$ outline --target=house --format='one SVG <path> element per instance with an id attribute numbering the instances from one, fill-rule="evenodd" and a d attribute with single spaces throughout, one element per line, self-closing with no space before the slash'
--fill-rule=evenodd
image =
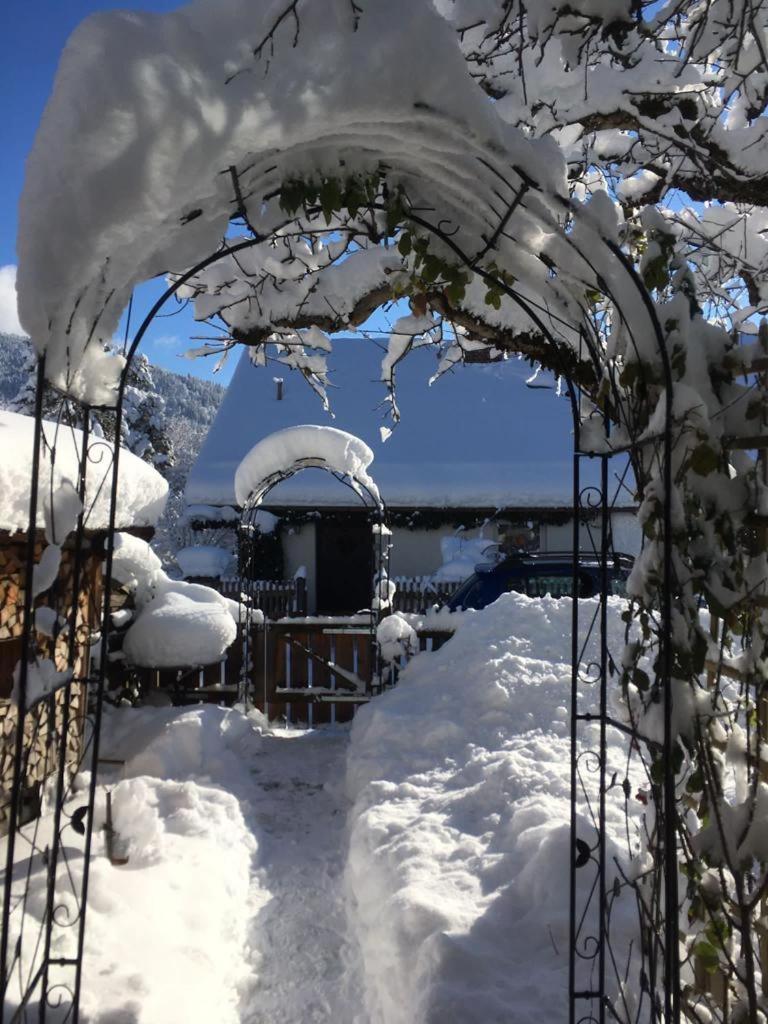
<path id="1" fill-rule="evenodd" d="M 572 426 L 568 402 L 551 390 L 532 390 L 524 385 L 531 370 L 518 360 L 461 365 L 428 385 L 437 368 L 434 348 L 416 348 L 397 368 L 397 400 L 403 419 L 394 427 L 387 415 L 386 391 L 381 379 L 382 345 L 368 339 L 337 338 L 329 359 L 331 413 L 324 412 L 321 402 L 298 373 L 277 364 L 255 367 L 244 349 L 217 416 L 189 474 L 185 498 L 189 520 L 200 529 L 232 526 L 238 516 L 233 480 L 239 462 L 255 443 L 276 430 L 303 423 L 330 424 L 364 439 L 376 454 L 370 470 L 386 503 L 388 524 L 392 532 L 390 577 L 425 577 L 441 569 L 445 555 L 461 561 L 461 541 L 482 538 L 512 546 L 523 544 L 545 551 L 572 549 Z M 337 614 L 368 605 L 371 594 L 372 539 L 370 518 L 354 491 L 324 471 L 310 468 L 277 485 L 264 499 L 263 508 L 278 520 L 274 536 L 286 578 L 305 570 L 309 614 Z M 611 521 L 617 549 L 635 554 L 641 542 L 630 491 L 617 502 Z M 594 515 L 581 523 L 581 545 L 587 550 L 593 545 Z M 582 484 L 597 481 L 597 460 L 582 465 Z"/>
<path id="2" fill-rule="evenodd" d="M 79 430 L 44 420 L 45 449 L 40 468 L 40 501 L 34 551 L 36 565 L 47 552 L 46 566 L 51 568 L 34 599 L 35 617 L 30 649 L 36 665 L 28 676 L 21 763 L 23 776 L 22 816 L 34 817 L 39 804 L 41 790 L 47 778 L 59 770 L 59 741 L 66 743 L 63 762 L 70 770 L 80 763 L 86 708 L 86 686 L 93 647 L 99 635 L 103 599 L 102 566 L 109 516 L 112 445 L 102 439 L 92 438 L 85 501 L 87 519 L 79 547 L 71 531 L 79 505 L 57 500 L 57 495 L 73 493 L 78 477 L 83 435 Z M 22 655 L 34 421 L 31 417 L 0 411 L 0 834 L 7 829 L 19 719 L 14 673 Z M 121 451 L 117 498 L 116 527 L 150 535 L 165 505 L 168 485 L 156 470 L 127 451 Z M 50 461 L 55 444 L 55 463 Z"/>

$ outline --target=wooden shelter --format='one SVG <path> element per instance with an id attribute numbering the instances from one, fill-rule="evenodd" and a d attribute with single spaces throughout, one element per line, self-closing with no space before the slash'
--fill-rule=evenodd
<path id="1" fill-rule="evenodd" d="M 87 711 L 87 689 L 93 655 L 97 648 L 103 606 L 102 569 L 107 524 L 98 480 L 85 493 L 86 517 L 91 526 L 83 530 L 78 547 L 72 534 L 62 540 L 60 565 L 51 586 L 34 599 L 35 627 L 31 657 L 34 662 L 58 673 L 72 667 L 71 678 L 61 685 L 51 685 L 50 691 L 28 694 L 21 758 L 24 769 L 22 815 L 32 819 L 39 811 L 46 779 L 54 774 L 62 757 L 73 771 L 80 763 Z M 18 666 L 22 657 L 28 527 L 25 514 L 29 498 L 33 419 L 12 413 L 0 412 L 0 650 L 0 834 L 6 828 L 19 725 L 18 695 L 15 691 Z M 149 537 L 163 508 L 168 485 L 153 468 L 127 452 L 121 453 L 120 511 L 117 526 Z M 76 481 L 82 433 L 69 427 L 58 443 L 58 457 L 47 482 Z M 37 566 L 49 544 L 44 523 L 36 531 L 34 555 Z M 44 428 L 52 448 L 58 425 L 45 421 Z"/>

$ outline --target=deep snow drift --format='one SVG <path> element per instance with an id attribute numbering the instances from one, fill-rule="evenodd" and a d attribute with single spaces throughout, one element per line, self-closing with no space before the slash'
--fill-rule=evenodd
<path id="1" fill-rule="evenodd" d="M 506 594 L 486 610 L 455 615 L 457 634 L 437 652 L 419 655 L 402 671 L 398 686 L 359 711 L 353 726 L 347 771 L 351 836 L 347 872 L 351 924 L 362 949 L 367 1020 L 372 1024 L 510 1024 L 535 1024 L 567 1020 L 569 889 L 570 738 L 568 733 L 571 601 Z M 630 897 L 613 914 L 612 938 L 618 951 L 632 926 Z M 609 806 L 609 852 L 619 853 L 624 813 Z M 620 650 L 623 602 L 611 598 L 609 625 Z M 596 602 L 583 601 L 583 621 L 590 618 Z"/>

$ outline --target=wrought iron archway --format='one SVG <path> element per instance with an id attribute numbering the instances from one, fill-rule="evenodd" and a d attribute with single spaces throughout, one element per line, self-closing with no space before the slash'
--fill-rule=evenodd
<path id="1" fill-rule="evenodd" d="M 97 769 L 111 627 L 110 586 L 118 506 L 119 448 L 91 435 L 92 408 L 60 394 L 46 380 L 43 356 L 38 369 L 29 524 L 22 581 L 23 599 L 11 786 L 7 798 L 8 834 L 0 957 L 1 1021 L 47 1020 L 78 1022 L 90 859 L 96 829 L 102 824 L 97 799 Z M 599 551 L 604 569 L 595 615 L 583 630 L 578 600 L 573 603 L 571 870 L 570 1022 L 603 1022 L 616 1012 L 627 970 L 635 974 L 641 1005 L 632 1020 L 679 1021 L 677 850 L 674 774 L 665 776 L 656 848 L 659 855 L 647 879 L 648 909 L 641 908 L 646 937 L 639 952 L 615 947 L 610 928 L 618 898 L 638 899 L 638 888 L 610 866 L 606 818 L 610 796 L 621 792 L 626 812 L 629 771 L 621 781 L 609 776 L 609 730 L 628 735 L 629 748 L 645 739 L 611 713 L 609 687 L 616 663 L 609 638 L 608 609 L 611 597 L 608 564 L 612 545 L 610 515 L 617 493 L 610 467 L 623 459 L 617 486 L 624 486 L 628 459 L 639 482 L 648 450 L 663 470 L 666 487 L 663 539 L 664 602 L 660 610 L 663 630 L 669 636 L 674 577 L 671 553 L 671 401 L 667 402 L 663 432 L 649 439 L 640 436 L 629 396 L 605 365 L 600 335 L 590 322 L 579 324 L 580 357 L 589 362 L 606 385 L 603 408 L 590 411 L 609 440 L 613 423 L 629 429 L 621 445 L 598 452 L 583 441 L 584 404 L 592 399 L 566 372 L 563 342 L 551 331 L 552 312 L 499 277 L 481 271 L 530 318 L 548 342 L 550 368 L 565 378 L 574 422 L 574 589 L 579 576 L 580 512 L 585 499 L 600 513 Z M 39 549 L 38 530 L 45 493 L 51 494 L 59 431 L 80 430 L 77 490 L 85 505 L 67 541 L 74 569 L 66 586 L 56 580 L 37 596 L 30 586 Z M 618 278 L 605 282 L 604 264 L 593 267 L 634 345 L 641 348 L 631 318 L 621 316 L 627 288 L 644 309 L 663 370 L 663 390 L 671 397 L 672 379 L 664 335 L 647 291 L 619 246 L 601 238 Z M 103 591 L 98 628 L 84 627 L 78 600 L 83 572 L 91 551 L 89 482 L 101 469 L 95 493 L 109 493 L 109 510 L 104 530 Z M 128 367 L 154 318 L 183 285 L 216 261 L 266 240 L 256 237 L 217 250 L 173 281 L 151 308 L 125 350 L 126 362 L 113 411 L 115 437 L 120 438 Z M 47 643 L 37 632 L 32 612 L 42 600 L 57 612 L 52 641 L 63 645 L 57 667 L 69 677 L 49 693 L 33 696 L 31 680 Z M 25 816 L 32 759 L 39 753 L 29 734 L 41 736 L 46 750 L 46 789 L 52 796 L 45 826 Z M 664 708 L 663 756 L 670 757 L 672 744 L 669 649 L 665 643 L 656 663 L 654 684 Z M 41 920 L 28 913 L 31 873 L 43 870 L 46 877 L 46 905 Z M 414 213 L 409 218 L 442 239 L 468 267 L 478 268 L 441 227 Z M 585 460 L 597 459 L 600 467 L 598 492 L 581 493 L 581 468 Z M 51 434 L 43 419 L 47 395 L 57 393 L 62 410 Z M 103 656 L 84 659 L 81 647 L 98 638 Z M 66 842 L 77 835 L 82 857 L 76 865 Z M 580 251 L 572 235 L 563 238 L 591 265 L 594 254 Z M 68 755 L 68 740 L 77 733 L 78 757 Z M 85 791 L 77 769 L 91 771 Z M 590 654 L 592 641 L 597 643 L 597 659 Z M 47 725 L 42 737 L 42 711 Z"/>
<path id="2" fill-rule="evenodd" d="M 253 614 L 257 602 L 254 587 L 258 567 L 254 562 L 252 537 L 257 527 L 256 518 L 268 494 L 282 482 L 305 470 L 317 468 L 328 473 L 358 496 L 364 509 L 373 514 L 371 543 L 374 554 L 368 629 L 372 651 L 376 649 L 376 628 L 383 610 L 381 594 L 389 579 L 388 574 L 390 546 L 386 538 L 388 534 L 386 504 L 379 493 L 374 493 L 367 481 L 353 474 L 351 478 L 330 466 L 325 458 L 308 452 L 305 456 L 266 476 L 257 482 L 241 512 L 238 526 L 240 618 L 242 630 L 242 668 L 239 682 L 238 701 L 246 709 L 251 701 L 253 686 L 253 641 L 255 624 Z M 266 688 L 268 674 L 265 666 L 264 683 Z M 263 706 L 268 707 L 268 699 L 265 692 Z M 264 648 L 265 658 L 268 645 L 265 640 Z"/>

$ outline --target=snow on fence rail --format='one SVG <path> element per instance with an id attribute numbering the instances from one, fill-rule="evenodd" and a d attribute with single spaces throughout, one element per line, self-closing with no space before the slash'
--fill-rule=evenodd
<path id="1" fill-rule="evenodd" d="M 274 619 L 307 615 L 306 579 L 300 578 L 289 580 L 255 580 L 246 582 L 237 577 L 225 577 L 215 583 L 222 594 L 236 600 L 245 585 L 255 607 L 261 609 L 267 618 Z M 452 581 L 433 582 L 429 576 L 399 576 L 391 578 L 396 586 L 393 611 L 423 614 L 432 606 L 445 604 L 460 584 Z"/>

